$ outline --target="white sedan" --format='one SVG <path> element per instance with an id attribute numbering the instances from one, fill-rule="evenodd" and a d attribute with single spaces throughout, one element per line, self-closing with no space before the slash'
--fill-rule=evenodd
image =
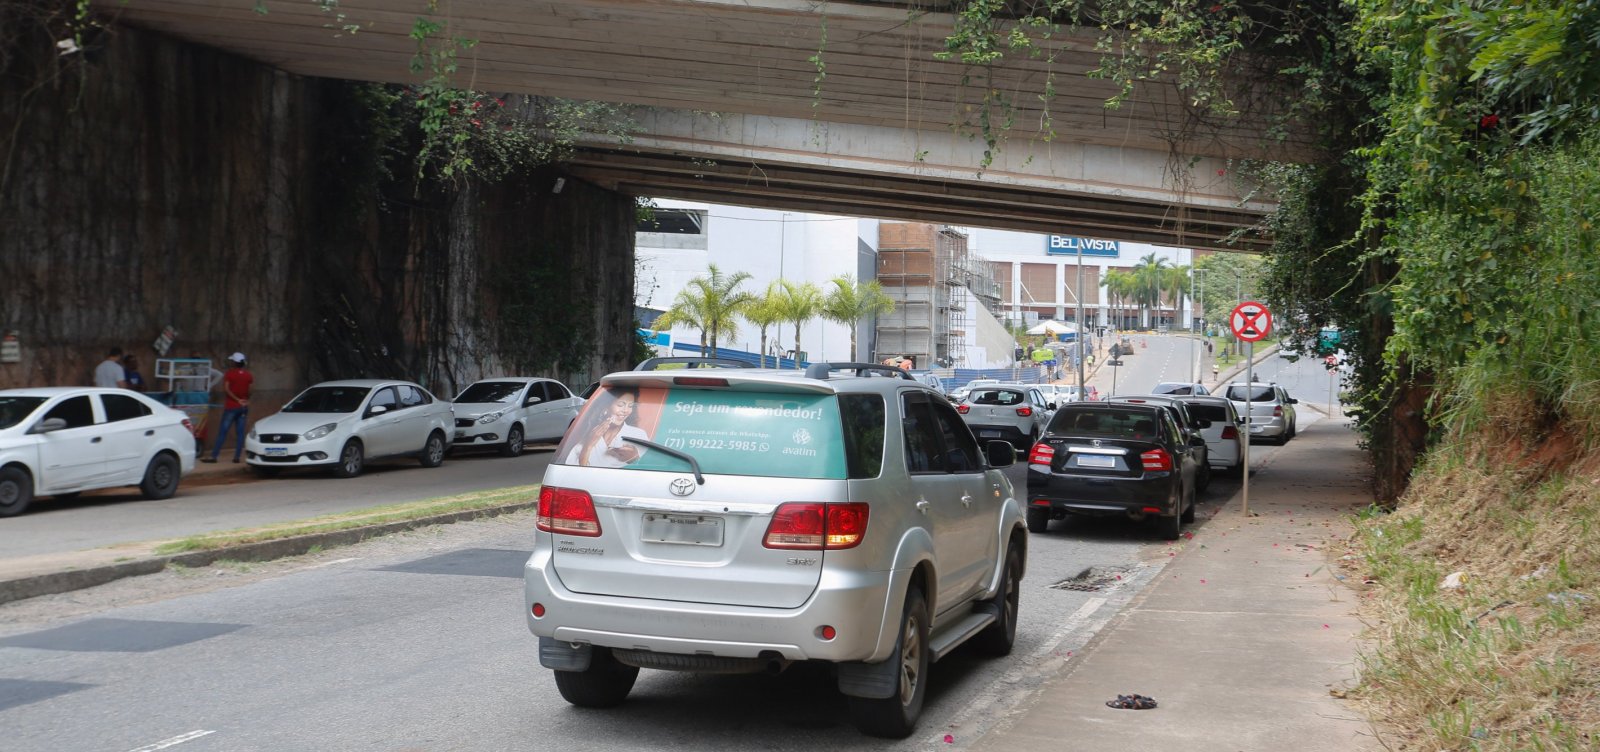
<path id="1" fill-rule="evenodd" d="M 181 477 L 194 469 L 196 456 L 193 429 L 185 415 L 138 393 L 118 389 L 64 387 L 0 390 L 0 518 L 24 512 L 35 496 L 71 497 L 88 490 L 137 485 L 147 499 L 166 499 L 176 493 Z"/>
<path id="2" fill-rule="evenodd" d="M 410 382 L 382 380 L 347 380 L 321 383 L 305 390 L 276 414 L 260 420 L 252 428 L 246 440 L 246 462 L 260 474 L 270 476 L 285 468 L 330 466 L 336 476 L 349 478 L 360 474 L 369 460 L 400 456 L 416 457 L 424 467 L 437 467 L 443 462 L 453 421 L 452 403 L 439 400 L 419 385 Z"/>
<path id="3" fill-rule="evenodd" d="M 581 410 L 585 400 L 574 395 L 559 381 L 537 378 L 493 378 L 478 381 L 465 388 L 454 400 L 455 424 L 453 447 L 460 449 L 479 447 L 496 448 L 505 456 L 515 457 L 521 454 L 527 441 L 555 441 L 560 439 Z"/>

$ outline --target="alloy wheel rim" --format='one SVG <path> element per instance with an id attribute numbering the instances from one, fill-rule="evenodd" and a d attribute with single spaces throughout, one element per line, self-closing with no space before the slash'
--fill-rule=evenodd
<path id="1" fill-rule="evenodd" d="M 920 667 L 921 647 L 917 618 L 907 618 L 905 635 L 903 635 L 901 685 L 901 703 L 908 706 L 912 701 L 920 678 Z"/>
<path id="2" fill-rule="evenodd" d="M 164 463 L 157 466 L 154 476 L 155 485 L 159 488 L 164 489 L 173 482 L 172 469 Z"/>
<path id="3" fill-rule="evenodd" d="M 14 504 L 21 498 L 21 485 L 14 481 L 8 480 L 0 483 L 0 506 L 9 506 Z"/>
<path id="4" fill-rule="evenodd" d="M 523 447 L 523 436 L 521 430 L 513 429 L 510 442 L 511 446 L 510 449 L 513 454 L 520 453 Z"/>
<path id="5" fill-rule="evenodd" d="M 353 472 L 360 468 L 360 463 L 358 451 L 353 445 L 345 449 L 343 464 L 346 472 Z"/>
<path id="6" fill-rule="evenodd" d="M 429 449 L 428 453 L 430 462 L 437 463 L 442 461 L 444 452 L 443 441 L 434 435 L 429 442 Z"/>

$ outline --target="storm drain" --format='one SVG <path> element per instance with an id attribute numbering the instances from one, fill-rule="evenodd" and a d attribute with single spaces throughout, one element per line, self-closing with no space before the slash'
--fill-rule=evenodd
<path id="1" fill-rule="evenodd" d="M 1121 584 L 1123 578 L 1130 570 L 1126 567 L 1107 567 L 1091 566 L 1072 577 L 1058 582 L 1050 586 L 1053 589 L 1086 592 L 1100 592 L 1114 588 Z"/>

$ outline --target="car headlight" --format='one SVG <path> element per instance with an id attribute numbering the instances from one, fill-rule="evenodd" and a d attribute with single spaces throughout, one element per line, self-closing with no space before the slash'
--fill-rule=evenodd
<path id="1" fill-rule="evenodd" d="M 480 424 L 487 424 L 492 423 L 500 419 L 505 413 L 504 409 L 486 414 L 480 417 L 477 422 Z"/>
<path id="2" fill-rule="evenodd" d="M 337 427 L 337 423 L 330 423 L 313 428 L 302 435 L 307 440 L 313 440 L 322 438 L 328 435 Z"/>
<path id="3" fill-rule="evenodd" d="M 257 434 L 256 430 L 253 426 L 248 433 L 248 439 L 253 440 L 257 440 Z"/>

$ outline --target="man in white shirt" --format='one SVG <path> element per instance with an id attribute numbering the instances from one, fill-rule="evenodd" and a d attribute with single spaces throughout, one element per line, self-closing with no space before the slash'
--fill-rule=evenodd
<path id="1" fill-rule="evenodd" d="M 94 377 L 94 386 L 105 388 L 130 388 L 125 378 L 125 372 L 122 362 L 123 350 L 119 347 L 112 347 L 103 361 L 96 367 Z"/>

